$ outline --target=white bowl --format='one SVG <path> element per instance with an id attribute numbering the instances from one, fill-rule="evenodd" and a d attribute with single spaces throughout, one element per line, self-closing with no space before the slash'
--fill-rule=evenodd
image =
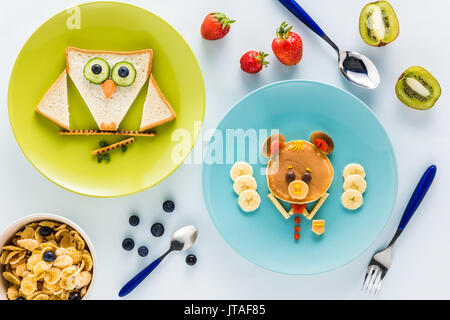
<path id="1" fill-rule="evenodd" d="M 91 254 L 93 263 L 92 274 L 92 278 L 91 282 L 88 287 L 86 292 L 82 299 L 86 299 L 91 291 L 95 280 L 96 270 L 96 262 L 94 250 L 92 243 L 86 233 L 76 224 L 70 220 L 66 218 L 52 214 L 40 213 L 38 214 L 33 214 L 17 220 L 10 225 L 1 233 L 0 238 L 0 252 L 2 247 L 8 243 L 13 237 L 15 233 L 19 231 L 24 227 L 29 224 L 33 222 L 37 222 L 45 220 L 49 220 L 54 221 L 68 225 L 79 233 L 85 241 L 88 248 Z M 6 294 L 8 286 L 8 282 L 0 275 L 0 300 L 7 300 L 7 296 Z M 3 272 L 5 265 L 0 265 L 1 272 Z"/>

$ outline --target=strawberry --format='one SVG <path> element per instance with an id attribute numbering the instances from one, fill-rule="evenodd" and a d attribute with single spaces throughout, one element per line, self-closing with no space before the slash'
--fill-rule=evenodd
<path id="1" fill-rule="evenodd" d="M 261 51 L 259 53 L 256 51 L 248 51 L 242 56 L 240 60 L 241 68 L 245 72 L 254 74 L 257 73 L 262 70 L 263 66 L 265 67 L 270 63 L 264 60 L 269 55 Z"/>
<path id="2" fill-rule="evenodd" d="M 306 205 L 304 204 L 293 204 L 295 203 L 291 204 L 293 212 L 296 214 L 301 214 L 303 213 L 305 208 L 306 208 Z"/>
<path id="3" fill-rule="evenodd" d="M 328 150 L 328 145 L 325 140 L 321 139 L 316 139 L 314 143 L 316 146 L 317 147 L 321 150 L 325 152 Z"/>
<path id="4" fill-rule="evenodd" d="M 283 22 L 276 32 L 277 37 L 273 40 L 272 45 L 272 49 L 274 53 L 281 63 L 290 66 L 299 63 L 302 57 L 303 49 L 303 45 L 301 37 L 297 34 L 291 31 L 292 27 L 285 22 Z"/>
<path id="5" fill-rule="evenodd" d="M 207 15 L 204 20 L 201 26 L 201 34 L 204 39 L 209 40 L 217 40 L 222 38 L 228 33 L 230 29 L 230 25 L 236 21 L 228 19 L 224 13 L 215 12 Z"/>

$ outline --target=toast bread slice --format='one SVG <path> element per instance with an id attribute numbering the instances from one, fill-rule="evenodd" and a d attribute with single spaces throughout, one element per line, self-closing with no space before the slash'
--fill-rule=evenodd
<path id="1" fill-rule="evenodd" d="M 47 91 L 41 100 L 36 107 L 35 111 L 41 114 L 50 120 L 54 122 L 64 129 L 70 130 L 69 111 L 68 99 L 67 90 L 67 74 L 65 69 L 63 72 Z"/>
<path id="2" fill-rule="evenodd" d="M 150 49 L 126 52 L 87 50 L 71 47 L 66 48 L 66 62 L 67 72 L 74 83 L 89 109 L 100 130 L 117 130 L 121 122 L 138 95 L 151 73 L 153 57 L 153 51 Z M 94 84 L 87 80 L 84 75 L 84 67 L 88 61 L 94 58 L 103 58 L 109 65 L 111 70 L 119 62 L 126 61 L 132 64 L 136 70 L 136 77 L 134 83 L 127 87 L 117 86 L 113 94 L 108 98 L 105 97 L 101 85 Z"/>
<path id="3" fill-rule="evenodd" d="M 173 109 L 167 100 L 162 93 L 152 74 L 150 77 L 147 94 L 144 104 L 142 116 L 141 120 L 140 131 L 144 131 L 174 120 L 177 117 Z"/>

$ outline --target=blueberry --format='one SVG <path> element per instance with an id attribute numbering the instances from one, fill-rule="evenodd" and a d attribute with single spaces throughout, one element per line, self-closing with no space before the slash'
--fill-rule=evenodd
<path id="1" fill-rule="evenodd" d="M 81 296 L 79 292 L 78 291 L 74 291 L 70 293 L 68 299 L 69 300 L 81 300 Z"/>
<path id="2" fill-rule="evenodd" d="M 156 223 L 151 226 L 151 232 L 153 236 L 158 237 L 162 236 L 164 233 L 164 226 L 160 223 Z"/>
<path id="3" fill-rule="evenodd" d="M 100 74 L 102 71 L 102 67 L 98 64 L 94 64 L 91 68 L 92 73 L 96 75 Z"/>
<path id="4" fill-rule="evenodd" d="M 302 175 L 302 180 L 307 183 L 310 183 L 312 179 L 312 177 L 310 173 L 307 172 Z"/>
<path id="5" fill-rule="evenodd" d="M 138 252 L 139 256 L 144 257 L 148 255 L 149 251 L 147 247 L 143 246 L 142 246 L 138 248 Z"/>
<path id="6" fill-rule="evenodd" d="M 168 200 L 163 203 L 163 209 L 166 213 L 170 213 L 174 211 L 175 207 L 175 205 L 173 201 L 169 200 Z"/>
<path id="7" fill-rule="evenodd" d="M 191 254 L 189 254 L 186 258 L 186 263 L 191 266 L 196 264 L 197 260 L 197 257 L 195 255 Z"/>
<path id="8" fill-rule="evenodd" d="M 118 71 L 118 75 L 122 78 L 126 78 L 129 74 L 129 71 L 127 67 L 121 66 L 123 67 L 120 67 Z"/>
<path id="9" fill-rule="evenodd" d="M 25 298 L 21 296 L 20 296 L 15 299 L 17 300 L 25 300 Z"/>
<path id="10" fill-rule="evenodd" d="M 292 171 L 288 171 L 286 174 L 286 179 L 288 183 L 289 181 L 289 183 L 295 180 L 296 178 L 296 176 L 294 172 Z"/>
<path id="11" fill-rule="evenodd" d="M 129 219 L 129 224 L 132 226 L 137 226 L 139 224 L 140 220 L 138 216 L 136 215 L 132 215 Z"/>
<path id="12" fill-rule="evenodd" d="M 43 257 L 42 255 L 44 261 L 48 262 L 52 262 L 56 260 L 56 254 L 52 251 L 46 251 L 43 255 Z"/>
<path id="13" fill-rule="evenodd" d="M 39 231 L 40 235 L 46 237 L 44 236 L 49 236 L 53 231 L 53 229 L 47 226 L 41 226 L 39 229 Z"/>
<path id="14" fill-rule="evenodd" d="M 122 245 L 123 249 L 127 250 L 128 251 L 132 250 L 133 249 L 135 245 L 133 240 L 129 238 L 127 238 L 123 240 Z"/>

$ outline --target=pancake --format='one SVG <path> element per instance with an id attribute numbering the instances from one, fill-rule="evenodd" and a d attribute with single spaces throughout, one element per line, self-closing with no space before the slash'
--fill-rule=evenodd
<path id="1" fill-rule="evenodd" d="M 332 165 L 326 154 L 308 141 L 300 140 L 285 143 L 281 147 L 278 156 L 272 157 L 267 166 L 267 181 L 269 189 L 274 196 L 284 201 L 291 203 L 301 204 L 316 201 L 328 190 L 332 182 L 334 173 Z M 286 173 L 290 171 L 294 172 L 297 179 L 301 180 L 302 175 L 307 172 L 308 168 L 313 179 L 308 183 L 309 191 L 306 197 L 300 201 L 294 199 L 289 195 L 288 188 L 289 183 L 286 179 Z"/>

